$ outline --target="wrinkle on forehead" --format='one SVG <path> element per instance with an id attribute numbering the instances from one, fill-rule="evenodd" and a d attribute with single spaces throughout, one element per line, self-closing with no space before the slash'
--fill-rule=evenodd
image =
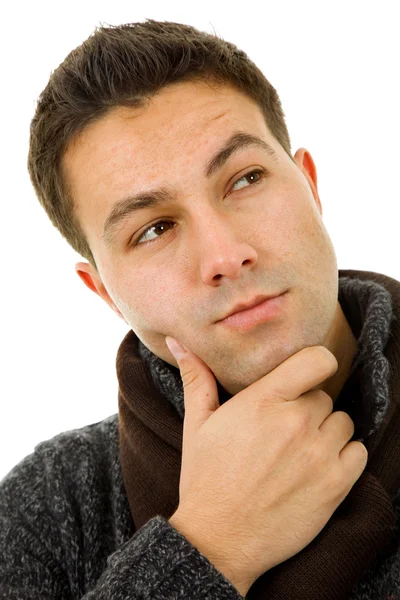
<path id="1" fill-rule="evenodd" d="M 228 111 L 229 110 L 223 112 L 223 113 L 212 118 L 208 121 L 209 123 L 218 119 L 226 115 Z"/>

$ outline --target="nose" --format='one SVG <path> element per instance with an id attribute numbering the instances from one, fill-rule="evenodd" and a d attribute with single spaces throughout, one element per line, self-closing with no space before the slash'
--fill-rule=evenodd
<path id="1" fill-rule="evenodd" d="M 206 284 L 213 285 L 217 284 L 224 276 L 233 279 L 240 278 L 243 268 L 253 268 L 257 261 L 257 252 L 249 243 L 244 240 L 246 233 L 239 221 L 219 214 L 212 217 L 207 219 L 207 225 L 203 221 L 203 226 L 199 234 L 200 260 L 200 270 L 202 279 Z"/>

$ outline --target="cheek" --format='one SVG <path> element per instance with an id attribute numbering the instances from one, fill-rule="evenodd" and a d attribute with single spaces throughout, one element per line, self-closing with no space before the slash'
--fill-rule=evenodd
<path id="1" fill-rule="evenodd" d="M 317 206 L 313 206 L 310 202 L 305 202 L 300 210 L 288 216 L 288 227 L 285 233 L 285 245 L 286 251 L 292 255 L 292 259 L 301 270 L 315 277 L 318 272 L 318 278 L 330 280 L 331 277 L 335 277 L 337 268 L 335 251 L 332 242 L 321 218 Z M 285 254 L 285 248 L 281 253 Z"/>
<path id="2" fill-rule="evenodd" d="M 273 253 L 278 258 L 279 262 L 301 262 L 314 263 L 321 259 L 322 254 L 325 258 L 331 244 L 330 239 L 324 226 L 314 199 L 307 194 L 290 191 L 286 191 L 274 196 L 274 202 L 266 202 L 253 228 L 252 243 L 260 248 L 264 247 Z"/>
<path id="3" fill-rule="evenodd" d="M 174 282 L 176 278 L 176 271 L 166 266 L 157 269 L 145 268 L 135 269 L 130 278 L 119 279 L 117 294 L 120 303 L 122 304 L 125 316 L 127 315 L 133 328 L 157 331 L 165 330 L 165 325 L 173 323 L 178 318 L 177 304 L 179 307 L 179 300 L 185 297 L 183 291 L 178 289 Z"/>
<path id="4" fill-rule="evenodd" d="M 252 221 L 250 225 L 250 243 L 259 248 L 264 248 L 285 254 L 290 253 L 290 249 L 297 245 L 299 238 L 303 237 L 305 229 L 304 216 L 294 200 L 293 201 L 286 195 L 282 194 L 282 196 L 275 196 L 272 202 L 267 200 L 260 210 L 252 216 Z"/>

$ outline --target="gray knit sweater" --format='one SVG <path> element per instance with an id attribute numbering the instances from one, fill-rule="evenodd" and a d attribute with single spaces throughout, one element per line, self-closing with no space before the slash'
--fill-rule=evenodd
<path id="1" fill-rule="evenodd" d="M 122 478 L 119 456 L 118 415 L 113 415 L 103 421 L 60 434 L 37 445 L 34 452 L 21 461 L 0 483 L 0 600 L 66 600 L 223 599 L 238 600 L 242 598 L 234 586 L 178 531 L 164 517 L 156 516 L 135 533 Z M 382 353 L 390 322 L 390 295 L 375 282 L 363 282 L 358 290 L 364 325 L 359 337 L 358 360 L 363 353 L 369 361 L 374 352 Z M 396 537 L 365 573 L 350 596 L 351 600 L 400 599 L 400 545 L 398 531 Z M 386 383 L 384 379 L 370 382 L 382 409 L 385 403 Z M 161 358 L 147 356 L 150 373 L 157 380 Z M 400 492 L 393 498 L 398 524 L 400 523 Z M 166 392 L 166 398 L 171 400 L 172 396 Z M 358 289 L 352 285 L 351 292 Z"/>

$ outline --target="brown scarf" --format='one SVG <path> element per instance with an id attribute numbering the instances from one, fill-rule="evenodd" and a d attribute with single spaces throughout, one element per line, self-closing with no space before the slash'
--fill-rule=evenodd
<path id="1" fill-rule="evenodd" d="M 299 553 L 260 576 L 250 589 L 246 597 L 252 600 L 266 600 L 294 598 L 298 600 L 344 600 L 376 557 L 391 540 L 395 524 L 392 497 L 400 486 L 400 413 L 398 405 L 400 401 L 400 283 L 384 275 L 367 271 L 339 270 L 339 281 L 348 282 L 357 279 L 363 282 L 360 297 L 338 294 L 341 306 L 359 343 L 362 337 L 361 298 L 367 288 L 365 281 L 377 282 L 390 293 L 393 304 L 393 320 L 381 351 L 381 361 L 368 362 L 368 369 L 362 369 L 363 355 L 359 348 L 353 363 L 351 373 L 335 403 L 334 410 L 346 410 L 356 424 L 354 439 L 361 438 L 369 453 L 367 467 L 350 492 L 315 539 Z M 121 468 L 130 508 L 136 531 L 158 514 L 168 520 L 178 507 L 183 425 L 182 416 L 160 391 L 138 349 L 140 342 L 131 329 L 120 345 L 117 356 L 117 373 L 119 384 L 119 427 Z M 388 387 L 388 401 L 386 405 L 381 391 L 371 393 L 371 379 L 379 380 L 385 370 Z M 168 364 L 169 371 L 179 377 L 179 370 Z M 364 374 L 370 375 L 369 387 L 365 386 Z M 375 314 L 379 315 L 379 307 L 375 304 Z"/>

